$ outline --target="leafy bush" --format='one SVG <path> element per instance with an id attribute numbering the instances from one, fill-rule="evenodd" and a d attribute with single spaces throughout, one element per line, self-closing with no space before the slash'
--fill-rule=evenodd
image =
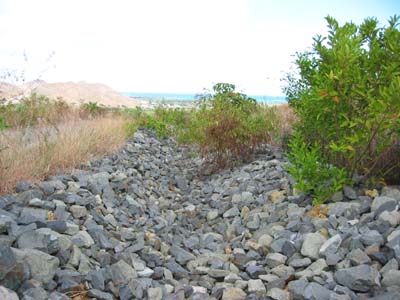
<path id="1" fill-rule="evenodd" d="M 0 103 L 0 114 L 3 118 L 6 124 L 12 127 L 23 127 L 34 126 L 40 123 L 52 123 L 50 124 L 58 123 L 72 113 L 73 109 L 65 102 L 60 100 L 56 101 L 53 101 L 46 97 L 35 93 L 32 93 L 29 97 L 25 97 L 16 103 Z"/>
<path id="2" fill-rule="evenodd" d="M 91 101 L 81 104 L 81 107 L 82 111 L 90 116 L 96 116 L 105 115 L 106 111 L 107 113 L 107 108 L 103 106 L 98 104 L 97 102 L 92 102 Z"/>
<path id="3" fill-rule="evenodd" d="M 0 115 L 0 131 L 5 129 L 8 128 L 10 127 L 6 124 L 4 117 L 1 117 Z"/>
<path id="4" fill-rule="evenodd" d="M 135 121 L 140 126 L 151 129 L 155 131 L 158 137 L 165 138 L 174 136 L 178 136 L 180 131 L 185 127 L 188 120 L 190 118 L 191 112 L 188 110 L 177 108 L 174 109 L 166 108 L 160 106 L 150 112 L 146 113 L 142 112 L 135 117 Z"/>
<path id="5" fill-rule="evenodd" d="M 312 172 L 317 172 L 311 177 L 318 178 L 320 169 L 317 165 L 322 161 L 339 169 L 346 169 L 349 179 L 355 175 L 387 177 L 387 171 L 400 166 L 400 153 L 396 154 L 392 151 L 399 151 L 400 123 L 400 43 L 399 18 L 394 16 L 387 27 L 380 28 L 376 19 L 368 18 L 359 26 L 349 22 L 341 26 L 331 17 L 327 17 L 329 32 L 327 37 L 315 36 L 312 51 L 298 54 L 296 62 L 298 73 L 288 75 L 285 93 L 299 120 L 295 130 L 303 137 L 305 145 L 295 140 L 292 144 L 291 161 L 295 164 L 309 155 L 315 158 L 315 165 Z M 394 161 L 384 161 L 387 156 L 396 157 Z M 312 152 L 314 145 L 318 145 L 318 151 Z"/>
<path id="6" fill-rule="evenodd" d="M 349 182 L 346 170 L 342 168 L 338 168 L 322 159 L 321 149 L 319 145 L 315 144 L 311 146 L 306 144 L 304 140 L 297 131 L 289 142 L 290 153 L 287 155 L 291 163 L 287 168 L 288 171 L 296 180 L 295 188 L 312 195 L 314 204 L 320 204 L 328 200 L 332 194 L 342 189 L 343 185 Z"/>
<path id="7" fill-rule="evenodd" d="M 274 114 L 270 114 L 272 109 L 257 104 L 255 100 L 235 91 L 235 85 L 226 83 L 218 83 L 213 88 L 213 92 L 200 97 L 199 109 L 192 111 L 192 116 L 184 129 L 180 134 L 180 140 L 189 143 L 194 143 L 199 146 L 201 154 L 208 160 L 213 163 L 216 168 L 223 168 L 249 159 L 256 150 L 266 143 L 273 141 L 274 122 L 278 122 L 277 118 L 273 118 Z M 266 114 L 269 114 L 270 118 L 265 118 Z"/>
<path id="8" fill-rule="evenodd" d="M 235 91 L 235 85 L 226 83 L 218 83 L 213 87 L 213 91 L 199 96 L 198 106 L 192 109 L 171 109 L 159 107 L 147 113 L 142 111 L 138 112 L 129 110 L 129 115 L 135 115 L 134 119 L 138 125 L 154 130 L 160 138 L 173 137 L 180 143 L 196 145 L 203 157 L 214 165 L 215 169 L 227 167 L 250 159 L 255 152 L 267 143 L 280 143 L 284 137 L 284 128 L 288 129 L 289 109 L 281 107 L 273 107 L 257 104 L 255 100 Z"/>

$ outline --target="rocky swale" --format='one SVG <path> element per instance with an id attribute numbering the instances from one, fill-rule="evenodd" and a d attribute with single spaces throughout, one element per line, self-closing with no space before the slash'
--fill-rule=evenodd
<path id="1" fill-rule="evenodd" d="M 140 130 L 122 151 L 68 174 L 52 177 L 38 184 L 20 183 L 15 194 L 0 197 L 0 299 L 48 300 L 91 299 L 207 300 L 272 299 L 352 300 L 361 299 L 389 300 L 400 299 L 400 214 L 399 209 L 400 193 L 398 189 L 386 187 L 372 198 L 359 191 L 349 188 L 334 196 L 337 202 L 329 204 L 326 218 L 310 217 L 311 204 L 304 197 L 291 195 L 291 183 L 283 169 L 284 160 L 271 150 L 259 156 L 258 160 L 234 169 L 203 177 L 198 175 L 203 163 L 174 144 L 172 140 L 158 140 L 149 131 Z"/>

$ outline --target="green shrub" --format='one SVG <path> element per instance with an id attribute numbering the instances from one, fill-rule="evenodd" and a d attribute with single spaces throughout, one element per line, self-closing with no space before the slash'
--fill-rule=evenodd
<path id="1" fill-rule="evenodd" d="M 212 92 L 200 96 L 197 107 L 190 109 L 171 109 L 159 107 L 147 113 L 142 112 L 135 118 L 138 125 L 154 130 L 159 138 L 174 137 L 179 143 L 195 145 L 206 160 L 212 163 L 215 169 L 231 166 L 250 159 L 257 150 L 267 143 L 278 141 L 283 137 L 283 126 L 282 117 L 284 113 L 273 107 L 257 104 L 255 100 L 235 91 L 235 86 L 227 83 L 218 83 L 213 88 Z"/>
<path id="2" fill-rule="evenodd" d="M 0 131 L 6 129 L 10 127 L 6 124 L 4 117 L 1 117 L 0 115 Z"/>
<path id="3" fill-rule="evenodd" d="M 154 130 L 158 137 L 162 138 L 173 137 L 178 137 L 180 132 L 184 129 L 191 115 L 191 111 L 179 108 L 167 108 L 160 106 L 151 111 L 146 113 L 142 111 L 134 117 L 139 126 L 140 126 Z"/>
<path id="4" fill-rule="evenodd" d="M 349 179 L 354 175 L 386 177 L 387 171 L 400 166 L 400 156 L 392 151 L 399 151 L 400 123 L 400 43 L 399 18 L 394 16 L 387 27 L 380 28 L 376 19 L 368 18 L 359 26 L 349 22 L 340 27 L 335 19 L 327 17 L 329 32 L 327 37 L 315 36 L 312 51 L 298 54 L 296 62 L 298 73 L 288 75 L 285 93 L 299 120 L 295 130 L 304 138 L 305 147 L 295 148 L 297 152 L 291 152 L 292 162 L 300 161 L 308 155 L 315 156 L 315 165 L 319 164 L 322 160 L 328 165 L 346 169 Z M 318 150 L 314 153 L 300 153 L 301 151 L 310 152 L 314 145 L 318 145 Z M 319 168 L 315 166 L 313 171 L 317 172 Z M 396 157 L 389 161 L 386 157 Z M 320 174 L 313 174 L 316 179 Z"/>
<path id="5" fill-rule="evenodd" d="M 270 112 L 270 108 L 258 105 L 255 100 L 235 91 L 235 85 L 226 83 L 218 83 L 213 88 L 213 92 L 200 97 L 199 106 L 197 110 L 192 111 L 192 116 L 186 126 L 181 132 L 179 137 L 181 141 L 197 144 L 202 155 L 208 160 L 214 164 L 215 168 L 222 168 L 248 160 L 260 146 L 272 141 L 273 123 L 273 118 L 265 118 L 266 112 Z"/>
<path id="6" fill-rule="evenodd" d="M 34 126 L 38 124 L 49 123 L 57 123 L 71 113 L 73 109 L 65 102 L 60 100 L 56 101 L 52 101 L 48 98 L 44 96 L 33 93 L 28 97 L 24 97 L 18 103 L 6 103 L 4 102 L 0 103 L 0 113 L 4 119 L 6 124 L 14 128 L 17 127 L 23 127 Z"/>
<path id="7" fill-rule="evenodd" d="M 314 204 L 320 204 L 326 201 L 337 191 L 341 190 L 344 185 L 349 182 L 346 170 L 342 168 L 338 168 L 322 159 L 321 149 L 319 145 L 315 144 L 311 146 L 305 143 L 299 132 L 294 133 L 294 134 L 289 142 L 289 151 L 288 158 L 291 163 L 287 167 L 288 172 L 292 175 L 296 182 L 294 186 L 295 188 L 308 194 L 312 195 Z"/>
<path id="8" fill-rule="evenodd" d="M 98 104 L 97 102 L 92 102 L 91 101 L 81 104 L 81 108 L 83 111 L 91 116 L 98 116 L 103 115 L 107 112 L 107 108 L 103 106 Z"/>

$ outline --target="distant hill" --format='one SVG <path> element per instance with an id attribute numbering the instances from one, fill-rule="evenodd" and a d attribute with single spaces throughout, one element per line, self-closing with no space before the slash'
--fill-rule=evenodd
<path id="1" fill-rule="evenodd" d="M 23 90 L 19 87 L 15 85 L 4 82 L 0 82 L 0 100 L 3 99 L 7 99 L 7 100 L 16 98 L 17 97 L 23 93 Z"/>
<path id="2" fill-rule="evenodd" d="M 141 102 L 130 98 L 117 92 L 106 85 L 97 83 L 77 82 L 49 83 L 40 80 L 36 80 L 19 86 L 16 86 L 8 83 L 0 82 L 0 99 L 4 98 L 8 100 L 17 100 L 24 95 L 26 96 L 33 92 L 46 96 L 51 99 L 61 99 L 71 104 L 79 104 L 89 102 L 96 102 L 101 105 L 116 107 L 121 106 L 132 107 L 139 106 Z"/>

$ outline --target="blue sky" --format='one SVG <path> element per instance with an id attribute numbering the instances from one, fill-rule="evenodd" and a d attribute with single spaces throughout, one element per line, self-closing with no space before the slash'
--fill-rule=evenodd
<path id="1" fill-rule="evenodd" d="M 217 82 L 233 82 L 244 92 L 251 94 L 280 95 L 282 84 L 280 80 L 292 67 L 293 55 L 296 51 L 302 51 L 311 46 L 313 35 L 326 33 L 325 15 L 331 15 L 341 22 L 352 21 L 358 24 L 366 17 L 374 16 L 384 25 L 389 17 L 400 13 L 400 0 L 334 0 L 328 1 L 258 0 L 90 0 L 0 0 L 0 76 L 6 69 L 25 70 L 25 80 L 40 78 L 50 82 L 67 81 L 103 82 L 120 91 L 145 92 L 180 92 L 197 93 Z"/>

